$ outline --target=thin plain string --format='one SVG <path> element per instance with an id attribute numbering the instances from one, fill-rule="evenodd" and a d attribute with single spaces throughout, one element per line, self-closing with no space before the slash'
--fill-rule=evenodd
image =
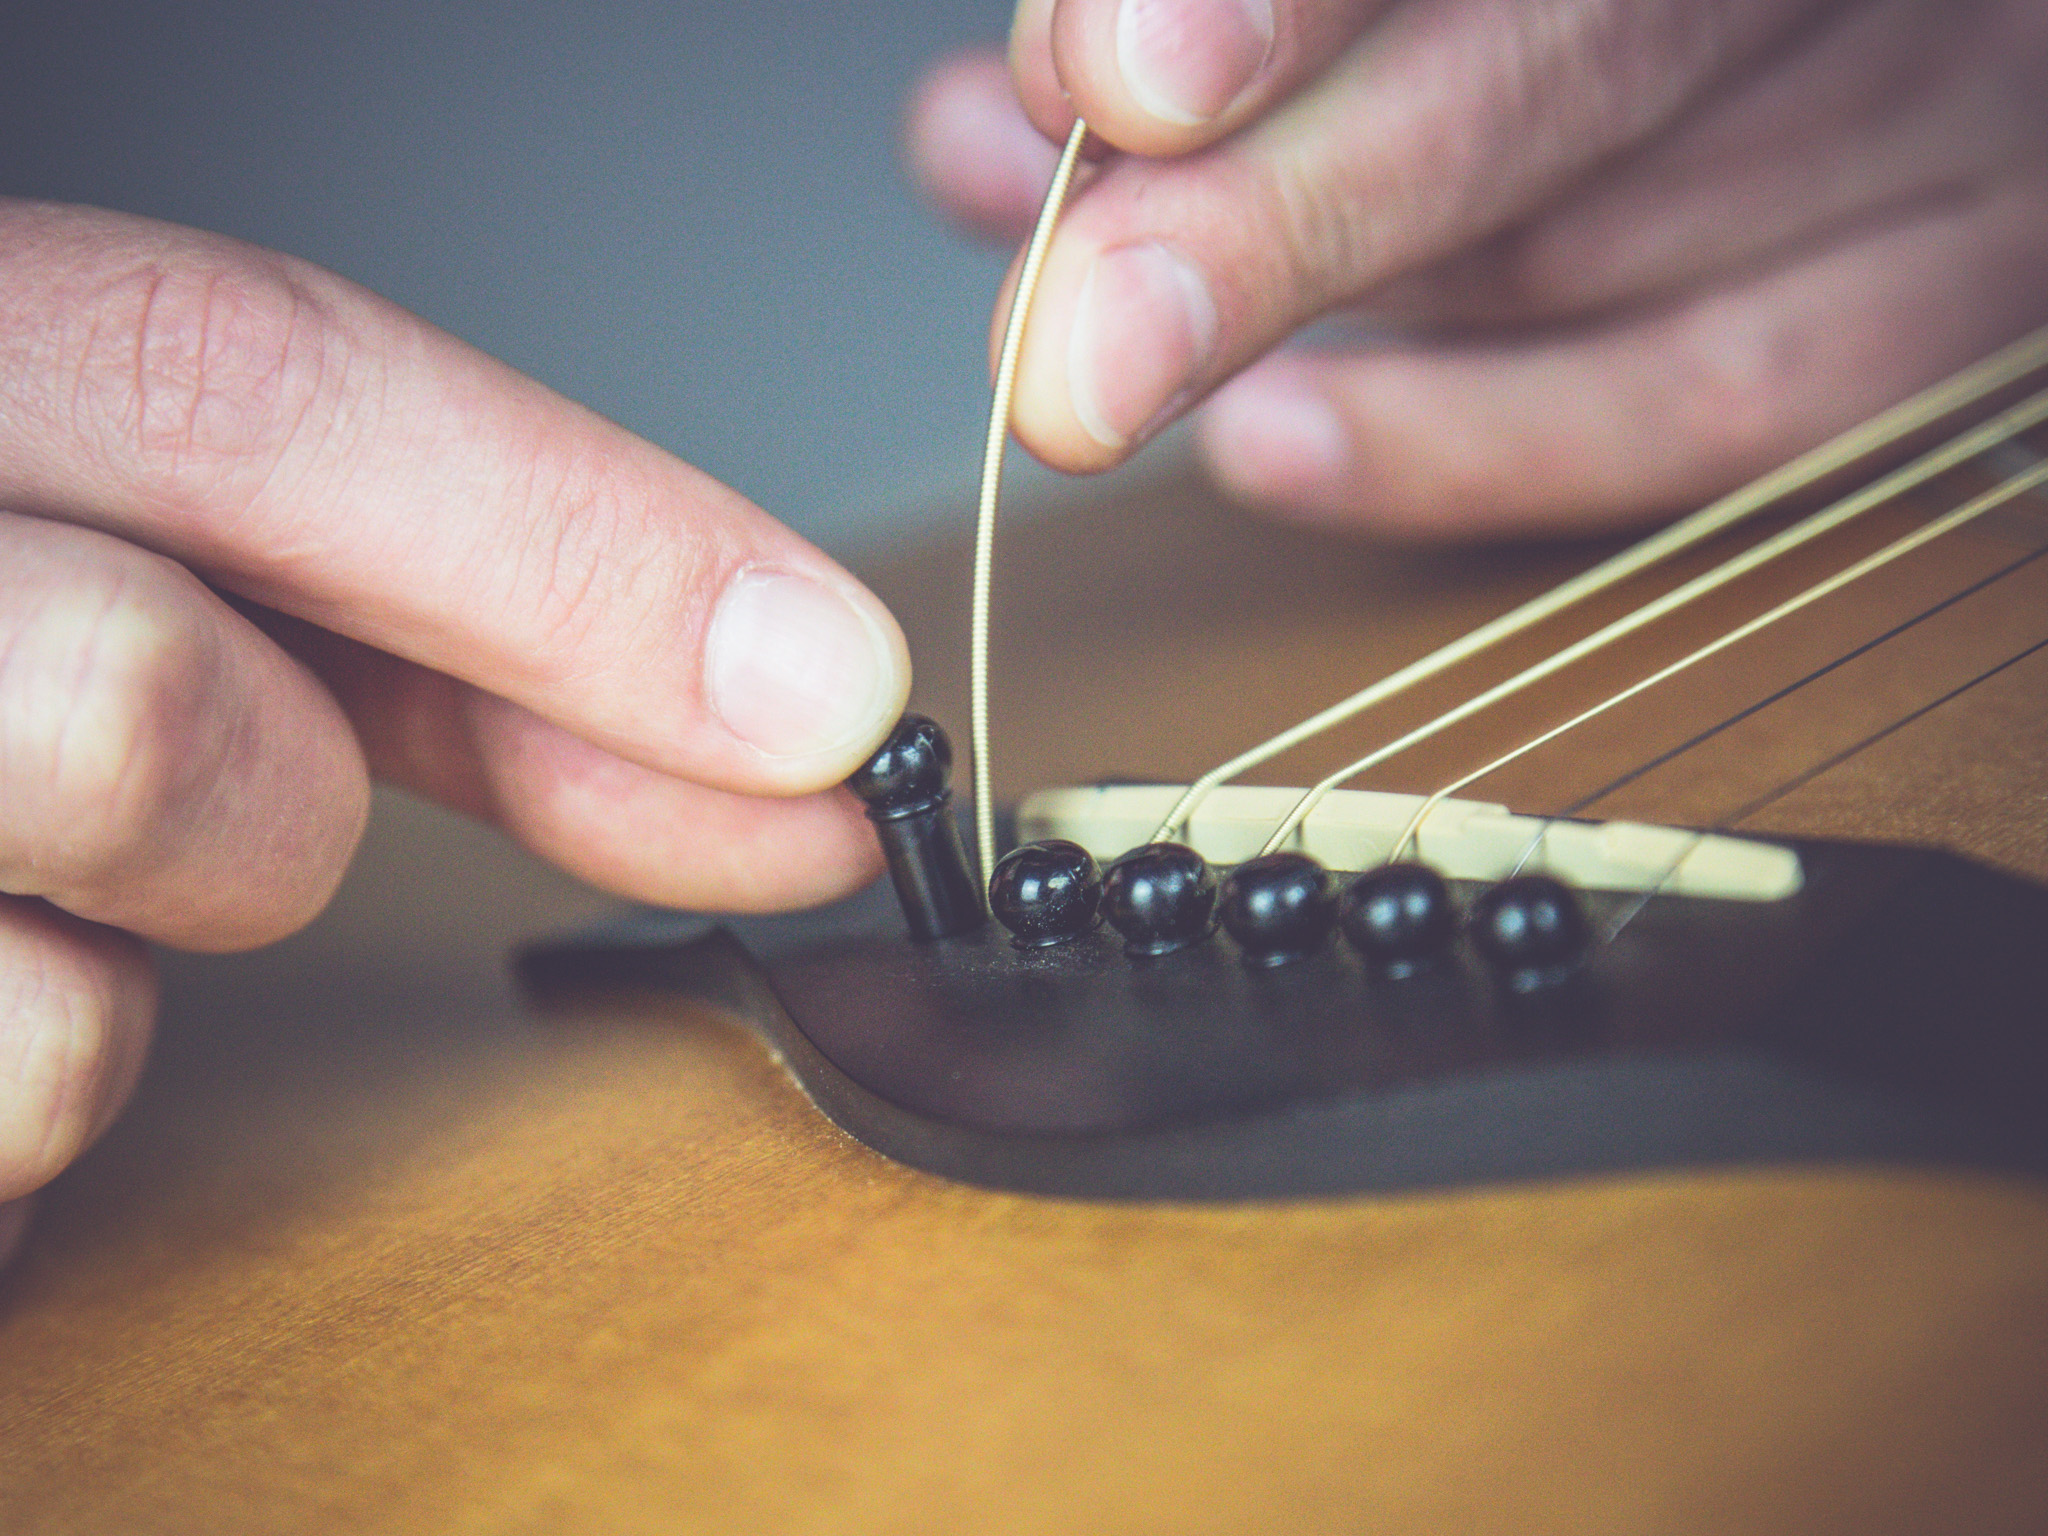
<path id="1" fill-rule="evenodd" d="M 1521 873 L 1541 848 L 1555 824 L 1575 817 L 1614 793 L 1871 652 L 2048 555 L 2048 544 L 2044 544 L 1792 681 L 1602 785 L 1545 818 L 1510 870 L 1510 878 Z M 1662 889 L 1706 831 L 1701 831 L 1689 842 L 1654 889 Z M 1715 824 L 1714 831 L 1729 824 L 1724 820 Z"/>
<path id="2" fill-rule="evenodd" d="M 970 727 L 973 758 L 977 849 L 983 880 L 990 876 L 996 859 L 989 713 L 989 652 L 994 536 L 1003 460 L 1009 434 L 1014 390 L 1024 330 L 1050 238 L 1064 203 L 1088 126 L 1078 117 L 1064 146 L 1028 244 L 1008 312 L 996 376 L 982 465 L 973 572 L 970 647 Z"/>
<path id="3" fill-rule="evenodd" d="M 1710 828 L 1696 831 L 1676 859 L 1668 865 L 1656 883 L 1636 897 L 1609 926 L 1602 940 L 1611 944 L 1657 895 L 1662 893 L 1696 845 L 1711 832 L 1726 831 L 1870 747 L 2048 647 L 2048 637 L 2034 643 L 1881 728 L 1726 815 Z"/>
<path id="4" fill-rule="evenodd" d="M 1511 873 L 1521 872 L 1556 822 L 1572 819 L 1625 787 L 1703 745 L 1789 697 L 2047 556 L 2048 544 L 2043 544 L 1790 682 L 1591 791 L 1545 819 L 1544 825 L 1520 855 Z"/>
<path id="5" fill-rule="evenodd" d="M 1266 853 L 1282 846 L 1330 792 L 1367 770 L 1669 614 L 1685 604 L 1726 585 L 1781 554 L 1805 544 L 2048 418 L 2048 391 L 2043 391 L 1860 491 L 1825 508 L 1423 724 L 1335 772 L 1305 791 L 1263 846 Z"/>
<path id="6" fill-rule="evenodd" d="M 1423 801 L 1394 845 L 1390 858 L 1397 861 L 1429 816 L 1446 798 L 1616 707 L 1905 556 L 1992 511 L 2048 480 L 2048 462 L 2005 482 L 1780 603 L 1695 650 L 1433 792 Z"/>
<path id="7" fill-rule="evenodd" d="M 1843 434 L 1615 556 L 1251 748 L 1195 779 L 1153 833 L 1153 842 L 1182 836 L 1195 809 L 1213 789 L 1580 601 L 1708 539 L 1799 490 L 2048 365 L 2048 327 L 2043 327 L 1980 362 Z"/>

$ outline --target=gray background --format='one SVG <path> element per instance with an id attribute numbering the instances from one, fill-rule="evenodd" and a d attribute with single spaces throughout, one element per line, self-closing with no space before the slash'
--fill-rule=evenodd
<path id="1" fill-rule="evenodd" d="M 5 0 L 0 5 L 0 192 L 94 203 L 222 231 L 317 261 L 375 289 L 708 469 L 825 545 L 844 551 L 966 510 L 985 409 L 985 326 L 1003 261 L 946 230 L 916 199 L 897 163 L 898 113 L 921 64 L 950 46 L 1003 34 L 1008 0 L 733 0 L 717 7 L 683 0 L 354 0 L 186 0 Z"/>

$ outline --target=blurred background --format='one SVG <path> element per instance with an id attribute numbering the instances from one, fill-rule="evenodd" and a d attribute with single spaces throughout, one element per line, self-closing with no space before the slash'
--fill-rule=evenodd
<path id="1" fill-rule="evenodd" d="M 723 5 L 653 0 L 8 0 L 0 8 L 0 193 L 89 203 L 213 229 L 314 260 L 376 290 L 694 462 L 836 552 L 857 552 L 968 511 L 986 405 L 985 327 L 1004 261 L 949 231 L 917 201 L 897 160 L 898 115 L 922 64 L 955 45 L 1003 35 L 1009 0 L 739 0 Z"/>

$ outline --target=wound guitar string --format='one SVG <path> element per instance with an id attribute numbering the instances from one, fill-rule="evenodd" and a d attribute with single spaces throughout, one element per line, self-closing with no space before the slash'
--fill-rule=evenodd
<path id="1" fill-rule="evenodd" d="M 2044 543 L 1754 701 L 1584 794 L 1549 817 L 1517 858 L 1509 875 L 1520 874 L 1540 850 L 1553 826 L 1578 816 L 1638 780 L 1714 740 L 1766 710 L 2021 571 L 2048 554 L 2048 543 Z M 1804 768 L 1793 778 L 1699 829 L 1650 890 L 1650 895 L 1667 886 L 1694 846 L 1710 834 L 1731 830 L 1737 823 L 1834 765 L 1928 711 L 1932 703 L 1883 726 L 1854 747 L 1831 756 L 1820 768 Z M 2031 646 L 1935 701 L 1943 703 L 2041 647 Z"/>
<path id="2" fill-rule="evenodd" d="M 996 373 L 982 465 L 972 577 L 970 632 L 970 725 L 977 850 L 982 879 L 986 880 L 995 866 L 995 832 L 990 735 L 989 666 L 994 540 L 1002 466 L 1010 431 L 1015 380 L 1025 328 L 1049 241 L 1065 201 L 1088 125 L 1077 117 L 1064 146 L 1026 248 L 1006 320 Z"/>
<path id="3" fill-rule="evenodd" d="M 1330 792 L 1389 759 L 1527 688 L 1775 559 L 1814 540 L 1989 451 L 2048 418 L 2048 391 L 2042 391 L 1855 493 L 1841 499 L 1486 690 L 1337 770 L 1306 791 L 1269 838 L 1264 851 L 1270 852 L 1284 844 Z M 1319 732 L 1304 729 L 1311 721 L 1281 735 L 1303 742 Z M 2032 338 L 2048 350 L 2048 330 Z M 1168 827 L 1177 827 L 1182 812 L 1169 813 Z M 1213 770 L 1196 784 L 1207 784 L 1219 771 Z M 1318 730 L 1339 723 L 1332 718 Z M 2029 487 L 2008 492 L 2005 500 Z"/>

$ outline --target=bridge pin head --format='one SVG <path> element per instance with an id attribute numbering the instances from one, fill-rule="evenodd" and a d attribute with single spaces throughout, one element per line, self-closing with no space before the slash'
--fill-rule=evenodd
<path id="1" fill-rule="evenodd" d="M 1012 934 L 1012 943 L 1019 949 L 1041 948 L 1069 942 L 1090 932 L 1096 926 L 1103 895 L 1103 878 L 1094 858 L 1080 845 L 1063 839 L 1019 845 L 998 862 L 989 885 L 989 902 L 995 918 Z"/>
<path id="2" fill-rule="evenodd" d="M 1579 901 L 1567 885 L 1546 875 L 1524 875 L 1505 880 L 1484 893 L 1473 905 L 1469 926 L 1474 944 L 1504 982 L 1517 991 L 1528 991 L 1560 981 L 1578 966 L 1591 946 L 1591 930 Z"/>
<path id="3" fill-rule="evenodd" d="M 847 780 L 848 786 L 867 807 L 869 816 L 877 821 L 915 814 L 938 805 L 948 794 L 952 755 L 951 744 L 944 731 L 928 717 L 906 713 L 878 749 Z"/>
<path id="4" fill-rule="evenodd" d="M 1164 955 L 1204 940 L 1212 930 L 1217 892 L 1216 876 L 1201 855 L 1182 844 L 1167 842 L 1144 845 L 1120 856 L 1105 872 L 1103 904 L 1104 915 L 1125 941 L 1125 953 L 1139 958 Z"/>
<path id="5" fill-rule="evenodd" d="M 1445 953 L 1457 934 L 1457 912 L 1447 884 L 1433 868 L 1414 861 L 1386 864 L 1361 874 L 1350 883 L 1342 898 L 1339 919 L 1343 933 L 1369 964 L 1394 977 L 1407 976 Z"/>
<path id="6" fill-rule="evenodd" d="M 1261 855 L 1238 865 L 1226 878 L 1221 887 L 1220 908 L 1222 925 L 1238 943 L 1247 964 L 1265 967 L 1281 965 L 1308 956 L 1324 942 L 1337 913 L 1330 874 L 1312 858 L 1293 851 Z"/>

